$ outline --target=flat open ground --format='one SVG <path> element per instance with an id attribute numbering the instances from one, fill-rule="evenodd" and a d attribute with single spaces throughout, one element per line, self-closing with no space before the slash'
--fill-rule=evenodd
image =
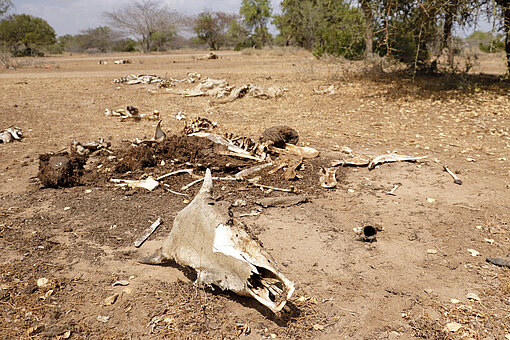
<path id="1" fill-rule="evenodd" d="M 194 60 L 206 51 L 168 55 L 129 55 L 132 65 L 96 64 L 101 57 L 53 57 L 38 59 L 22 68 L 0 71 L 0 130 L 15 124 L 24 130 L 23 141 L 0 145 L 0 331 L 2 338 L 200 338 L 236 338 L 238 328 L 251 328 L 243 338 L 402 339 L 427 338 L 499 339 L 510 338 L 510 269 L 486 263 L 485 257 L 506 257 L 510 252 L 510 84 L 489 76 L 482 78 L 420 78 L 413 81 L 396 76 L 359 73 L 355 65 L 319 61 L 305 53 L 252 53 L 223 52 L 219 60 Z M 321 150 L 320 158 L 304 164 L 303 179 L 290 183 L 279 181 L 273 184 L 282 187 L 294 185 L 310 195 L 310 202 L 286 208 L 266 208 L 260 215 L 241 217 L 280 265 L 282 272 L 297 285 L 287 312 L 276 316 L 253 300 L 193 286 L 193 274 L 176 266 L 147 266 L 135 260 L 159 247 L 172 227 L 173 218 L 186 204 L 185 198 L 158 187 L 154 192 L 119 188 L 104 180 L 90 180 L 77 187 L 58 189 L 43 188 L 37 177 L 40 154 L 62 150 L 74 139 L 85 142 L 103 137 L 112 142 L 112 149 L 126 148 L 126 141 L 152 135 L 156 122 L 147 120 L 123 122 L 104 115 L 105 108 L 123 108 L 133 104 L 143 113 L 160 110 L 166 135 L 180 134 L 184 123 L 172 117 L 182 111 L 189 119 L 200 115 L 218 123 L 218 131 L 256 138 L 268 127 L 285 124 L 298 130 L 301 144 Z M 246 97 L 229 103 L 210 105 L 208 97 L 184 98 L 162 89 L 114 84 L 112 79 L 131 74 L 151 74 L 183 79 L 189 71 L 232 83 L 287 87 L 284 97 L 266 100 Z M 319 166 L 341 156 L 344 145 L 356 153 L 371 156 L 391 152 L 428 157 L 424 162 L 385 163 L 370 171 L 365 167 L 344 167 L 337 170 L 338 186 L 334 189 L 322 189 L 318 180 Z M 267 194 L 244 183 L 215 182 L 217 195 L 230 202 L 243 197 L 248 205 L 233 210 L 235 216 L 255 210 L 254 200 Z M 357 241 L 353 228 L 371 224 L 381 229 L 375 243 Z M 139 248 L 133 247 L 133 240 L 160 215 L 165 223 Z M 135 179 L 147 174 L 159 175 L 173 170 L 171 162 L 124 175 Z M 504 62 L 501 55 L 483 61 L 476 71 L 504 72 Z M 193 179 L 180 174 L 167 183 L 175 190 Z M 464 184 L 455 184 L 442 165 L 456 171 Z M 335 85 L 335 93 L 318 95 L 313 91 Z M 447 324 L 455 322 L 462 326 L 454 332 L 444 330 Z M 129 280 L 129 286 L 112 286 L 116 280 Z M 35 284 L 41 277 L 50 280 L 43 288 Z M 394 195 L 387 195 L 396 182 L 400 184 Z M 194 187 L 188 193 L 191 199 L 198 188 Z M 468 299 L 468 294 L 475 294 L 479 299 Z M 113 304 L 109 297 L 119 294 Z"/>

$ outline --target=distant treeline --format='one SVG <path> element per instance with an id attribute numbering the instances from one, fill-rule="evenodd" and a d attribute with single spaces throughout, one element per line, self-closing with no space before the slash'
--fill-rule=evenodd
<path id="1" fill-rule="evenodd" d="M 139 51 L 148 52 L 188 47 L 208 47 L 213 50 L 224 48 L 260 48 L 267 45 L 296 46 L 311 50 L 316 56 L 329 55 L 339 56 L 349 59 L 358 59 L 386 56 L 407 64 L 415 71 L 429 69 L 435 56 L 446 55 L 449 63 L 453 65 L 454 54 L 467 43 L 454 36 L 455 28 L 475 28 L 481 16 L 492 20 L 495 28 L 493 34 L 475 32 L 466 42 L 477 41 L 480 50 L 487 52 L 506 50 L 510 70 L 510 0 L 487 0 L 475 1 L 453 0 L 422 0 L 418 1 L 384 0 L 333 1 L 329 0 L 281 0 L 281 14 L 273 15 L 270 0 L 242 0 L 238 13 L 229 13 L 207 10 L 195 16 L 186 16 L 171 9 L 161 0 L 133 0 L 128 4 L 103 14 L 105 25 L 95 28 L 90 28 L 75 35 L 56 36 L 54 30 L 45 20 L 24 14 L 9 15 L 13 0 L 0 0 L 0 40 L 4 51 L 16 56 L 29 55 L 39 55 L 43 53 L 82 52 L 94 53 Z M 270 23 L 275 25 L 279 33 L 274 36 L 267 30 Z"/>

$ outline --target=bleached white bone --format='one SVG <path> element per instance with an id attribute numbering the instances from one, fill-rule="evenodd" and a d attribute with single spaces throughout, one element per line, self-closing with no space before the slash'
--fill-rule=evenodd
<path id="1" fill-rule="evenodd" d="M 230 204 L 226 202 L 220 202 L 212 200 L 212 178 L 210 170 L 208 169 L 201 189 L 193 201 L 176 216 L 172 230 L 160 249 L 151 256 L 139 259 L 141 263 L 158 264 L 173 260 L 180 265 L 191 267 L 199 273 L 197 280 L 204 285 L 213 285 L 225 290 L 230 290 L 239 295 L 252 297 L 276 313 L 282 309 L 294 291 L 294 283 L 289 280 L 278 270 L 275 262 L 256 240 L 251 237 L 241 223 L 230 217 L 229 210 Z"/>

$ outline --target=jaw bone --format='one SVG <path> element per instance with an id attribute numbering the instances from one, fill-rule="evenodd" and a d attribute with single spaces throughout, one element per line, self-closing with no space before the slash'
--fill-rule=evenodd
<path id="1" fill-rule="evenodd" d="M 138 260 L 143 263 L 157 264 L 174 260 L 182 266 L 189 266 L 198 272 L 197 281 L 205 285 L 213 285 L 225 290 L 230 290 L 239 295 L 252 297 L 276 313 L 281 310 L 294 291 L 294 283 L 289 280 L 277 269 L 277 265 L 272 258 L 255 239 L 250 236 L 242 224 L 230 217 L 229 210 L 230 205 L 226 202 L 217 202 L 212 199 L 212 179 L 210 170 L 208 169 L 201 189 L 193 201 L 176 216 L 172 230 L 161 248 L 153 255 Z"/>

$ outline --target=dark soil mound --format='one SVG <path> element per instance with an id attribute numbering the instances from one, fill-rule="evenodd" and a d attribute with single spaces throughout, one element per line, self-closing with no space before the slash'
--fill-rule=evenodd
<path id="1" fill-rule="evenodd" d="M 80 177 L 83 173 L 83 169 L 86 159 L 78 156 L 71 156 L 66 153 L 56 154 L 48 153 L 39 156 L 39 170 L 38 177 L 43 185 L 47 187 L 51 187 L 55 188 L 60 187 L 70 187 L 80 183 Z"/>
<path id="2" fill-rule="evenodd" d="M 207 139 L 198 137 L 173 135 L 168 137 L 163 143 L 152 145 L 141 145 L 120 150 L 117 155 L 118 163 L 113 169 L 118 173 L 123 173 L 130 171 L 138 170 L 158 165 L 162 162 L 176 164 L 188 164 L 201 169 L 209 168 L 229 172 L 229 169 L 236 169 L 240 166 L 246 165 L 245 163 L 231 157 L 216 154 L 223 147 Z"/>

